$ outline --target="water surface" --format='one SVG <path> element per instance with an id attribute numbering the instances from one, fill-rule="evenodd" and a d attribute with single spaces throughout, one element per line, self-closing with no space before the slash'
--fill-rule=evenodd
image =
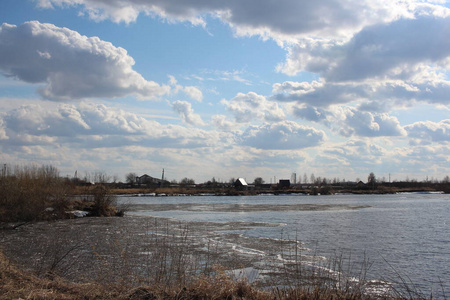
<path id="1" fill-rule="evenodd" d="M 303 252 L 307 255 L 323 256 L 327 258 L 336 257 L 346 260 L 358 271 L 364 263 L 369 278 L 396 281 L 404 281 L 417 287 L 423 294 L 444 297 L 443 290 L 450 294 L 450 196 L 441 194 L 398 194 L 394 195 L 349 195 L 315 196 L 287 195 L 241 196 L 237 197 L 225 196 L 157 197 L 122 197 L 119 202 L 128 203 L 131 215 L 162 217 L 188 222 L 201 222 L 217 225 L 209 229 L 211 234 L 228 235 L 233 233 L 241 237 L 233 242 L 242 243 L 254 237 L 254 241 L 241 247 L 233 247 L 237 251 L 244 249 L 250 254 L 262 256 L 265 250 L 260 248 L 265 239 L 277 240 L 297 240 L 301 243 Z M 242 228 L 234 227 L 229 224 L 253 224 Z"/>

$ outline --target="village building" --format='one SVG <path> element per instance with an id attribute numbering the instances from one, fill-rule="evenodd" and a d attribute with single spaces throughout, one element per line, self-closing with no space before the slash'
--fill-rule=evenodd
<path id="1" fill-rule="evenodd" d="M 240 190 L 247 190 L 249 186 L 245 179 L 243 178 L 239 178 L 235 181 L 234 185 L 235 189 Z"/>
<path id="2" fill-rule="evenodd" d="M 155 186 L 161 186 L 161 184 L 168 184 L 168 181 L 153 177 L 146 174 L 144 174 L 144 175 L 136 177 L 136 184 L 140 185 Z"/>

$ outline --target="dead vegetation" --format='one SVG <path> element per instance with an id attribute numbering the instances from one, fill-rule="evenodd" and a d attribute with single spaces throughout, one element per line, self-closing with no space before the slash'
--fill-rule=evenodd
<path id="1" fill-rule="evenodd" d="M 169 287 L 158 284 L 134 287 L 121 283 L 110 284 L 106 285 L 93 282 L 87 283 L 78 283 L 70 282 L 60 277 L 42 278 L 16 268 L 4 255 L 0 253 L 0 299 L 131 299 L 135 300 L 154 299 L 165 299 L 169 300 L 182 299 L 262 299 L 277 299 L 281 300 L 300 299 L 364 299 L 369 297 L 356 293 L 343 293 L 338 290 L 323 290 L 317 287 L 312 289 L 286 288 L 259 289 L 244 280 L 235 281 L 224 272 L 219 270 L 213 275 L 208 276 L 202 275 L 186 285 L 177 287 Z"/>
<path id="2" fill-rule="evenodd" d="M 30 222 L 34 221 L 62 219 L 72 217 L 68 212 L 75 210 L 84 210 L 89 212 L 94 216 L 112 216 L 119 213 L 115 206 L 115 198 L 110 192 L 109 188 L 101 184 L 87 190 L 85 196 L 76 198 L 72 197 L 74 190 L 74 186 L 64 178 L 61 178 L 57 169 L 51 166 L 31 166 L 12 166 L 4 167 L 0 180 L 0 223 L 15 222 Z"/>
<path id="3" fill-rule="evenodd" d="M 181 224 L 173 226 L 166 222 L 138 222 L 132 227 L 143 229 L 138 232 L 126 227 L 131 221 L 126 218 L 103 219 L 112 223 L 106 227 L 100 218 L 41 222 L 12 231 L 4 232 L 3 245 L 4 253 L 8 253 L 11 260 L 0 253 L 0 299 L 187 299 L 272 299 L 276 300 L 311 299 L 347 299 L 402 298 L 398 292 L 395 296 L 371 294 L 365 276 L 366 266 L 362 267 L 357 281 L 351 280 L 340 256 L 329 261 L 318 259 L 312 265 L 310 259 L 306 260 L 299 249 L 300 244 L 294 240 L 281 244 L 283 264 L 279 264 L 279 260 L 264 267 L 268 270 L 269 266 L 273 273 L 263 273 L 261 278 L 249 279 L 236 273 L 248 266 L 231 254 L 217 250 L 213 244 L 199 245 L 204 250 L 193 249 L 194 239 L 192 230 Z M 25 236 L 22 240 L 32 244 L 21 250 L 19 235 Z M 89 235 L 88 228 L 99 231 L 96 235 Z M 36 232 L 42 232 L 41 236 L 35 236 Z M 22 256 L 23 260 L 17 260 L 17 256 Z M 96 240 L 94 236 L 103 236 Z M 227 260 L 226 266 L 221 266 Z"/>

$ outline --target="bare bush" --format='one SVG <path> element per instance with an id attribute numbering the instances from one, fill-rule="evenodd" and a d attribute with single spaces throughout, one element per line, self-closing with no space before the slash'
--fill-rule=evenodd
<path id="1" fill-rule="evenodd" d="M 67 186 L 59 176 L 58 170 L 51 166 L 16 166 L 14 167 L 4 167 L 0 181 L 0 222 L 30 221 L 61 217 L 65 212 L 68 203 L 67 194 Z"/>

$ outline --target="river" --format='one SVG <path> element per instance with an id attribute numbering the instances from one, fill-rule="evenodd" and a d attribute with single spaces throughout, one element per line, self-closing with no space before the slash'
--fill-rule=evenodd
<path id="1" fill-rule="evenodd" d="M 186 222 L 198 222 L 216 224 L 204 234 L 228 247 L 233 251 L 261 257 L 282 257 L 263 245 L 270 240 L 297 240 L 302 244 L 301 252 L 307 257 L 339 258 L 344 264 L 350 263 L 357 271 L 363 265 L 368 278 L 389 281 L 404 282 L 420 291 L 426 297 L 444 298 L 450 296 L 450 195 L 436 194 L 405 193 L 392 195 L 340 195 L 324 196 L 278 195 L 244 196 L 234 197 L 228 196 L 142 197 L 119 197 L 119 202 L 128 206 L 127 215 L 161 217 Z M 231 242 L 230 236 L 235 237 Z"/>

